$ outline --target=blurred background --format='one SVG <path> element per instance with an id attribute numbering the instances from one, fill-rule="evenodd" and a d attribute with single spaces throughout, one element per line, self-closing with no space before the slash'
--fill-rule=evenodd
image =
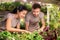
<path id="1" fill-rule="evenodd" d="M 16 7 L 20 5 L 23 5 L 27 7 L 28 11 L 31 11 L 33 3 L 34 4 L 35 3 L 39 3 L 41 6 L 41 11 L 44 12 L 45 16 L 44 17 L 46 24 L 46 29 L 45 27 L 46 32 L 45 30 L 41 35 L 43 35 L 43 36 L 45 40 L 60 40 L 60 0 L 0 0 L 0 22 L 1 22 L 6 14 L 10 12 Z M 24 29 L 25 27 L 23 19 L 21 22 L 21 29 Z M 39 25 L 42 26 L 40 21 Z"/>

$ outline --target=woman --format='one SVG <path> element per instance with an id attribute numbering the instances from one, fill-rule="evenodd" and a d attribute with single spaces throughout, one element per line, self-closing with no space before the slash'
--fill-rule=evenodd
<path id="1" fill-rule="evenodd" d="M 20 27 L 20 19 L 24 18 L 27 12 L 27 8 L 26 7 L 22 5 L 23 6 L 19 6 L 15 8 L 12 12 L 7 14 L 7 16 L 5 16 L 5 18 L 6 22 L 2 23 L 5 24 L 1 26 L 4 26 L 7 31 L 14 32 L 27 32 L 29 31 L 21 30 Z M 3 29 L 3 27 L 0 27 L 0 29 Z"/>

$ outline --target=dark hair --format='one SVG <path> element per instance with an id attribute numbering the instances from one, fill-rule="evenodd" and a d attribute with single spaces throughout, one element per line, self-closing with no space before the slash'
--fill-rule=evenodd
<path id="1" fill-rule="evenodd" d="M 24 10 L 27 10 L 28 11 L 26 7 L 24 5 L 20 5 L 22 6 L 19 6 L 14 9 L 13 10 L 11 13 L 16 14 L 18 9 L 19 13 L 20 12 Z"/>
<path id="2" fill-rule="evenodd" d="M 34 3 L 32 7 L 33 9 L 40 8 L 41 8 L 40 4 L 36 3 Z"/>

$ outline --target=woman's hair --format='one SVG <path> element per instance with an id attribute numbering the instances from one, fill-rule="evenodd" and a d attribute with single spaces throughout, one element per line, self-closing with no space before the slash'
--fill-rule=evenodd
<path id="1" fill-rule="evenodd" d="M 19 6 L 14 9 L 13 9 L 11 13 L 16 14 L 18 10 L 20 12 L 24 10 L 28 11 L 26 7 L 24 5 L 20 5 L 22 6 Z"/>
<path id="2" fill-rule="evenodd" d="M 40 4 L 36 3 L 34 3 L 32 7 L 33 9 L 40 8 L 41 8 Z"/>

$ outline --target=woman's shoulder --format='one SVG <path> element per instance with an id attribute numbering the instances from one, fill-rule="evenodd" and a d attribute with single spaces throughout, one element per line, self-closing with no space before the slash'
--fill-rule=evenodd
<path id="1" fill-rule="evenodd" d="M 6 14 L 10 16 L 14 14 L 11 13 Z"/>
<path id="2" fill-rule="evenodd" d="M 11 13 L 8 13 L 7 16 L 7 18 L 13 18 L 15 16 Z"/>

